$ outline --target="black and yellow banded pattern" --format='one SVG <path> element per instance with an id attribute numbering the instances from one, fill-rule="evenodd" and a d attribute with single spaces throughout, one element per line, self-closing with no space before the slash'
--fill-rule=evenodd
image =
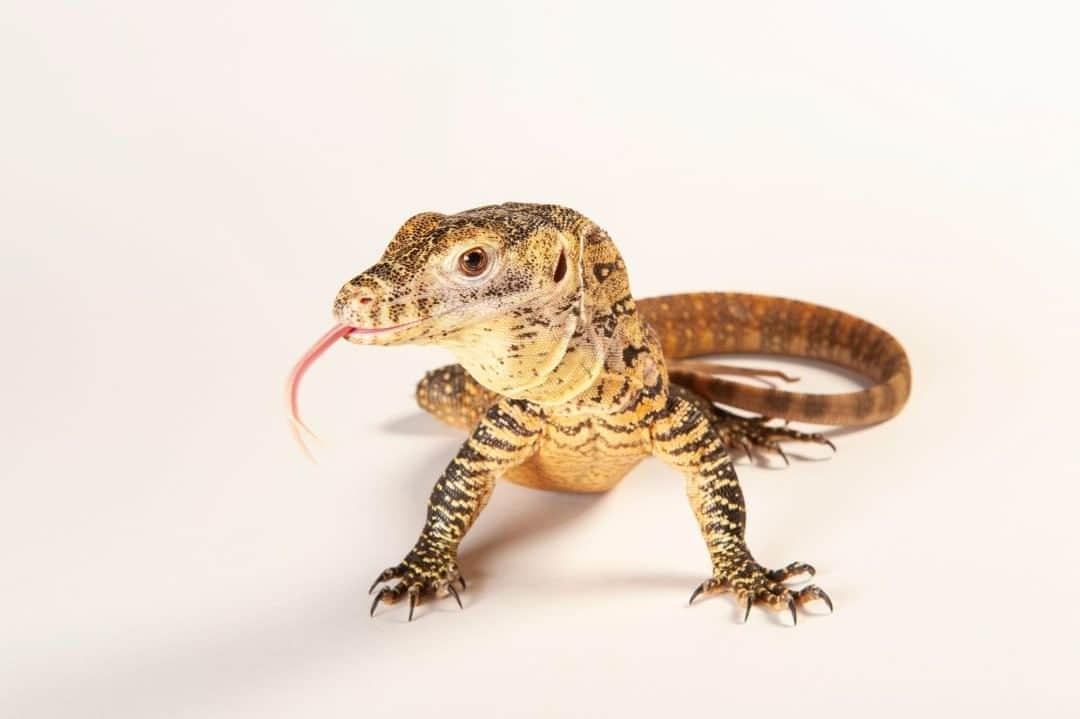
<path id="1" fill-rule="evenodd" d="M 534 453 L 543 426 L 542 415 L 527 403 L 519 400 L 503 400 L 491 406 L 433 487 L 421 536 L 413 548 L 399 564 L 384 571 L 372 586 L 394 579 L 400 580 L 394 586 L 381 588 L 372 605 L 372 614 L 380 602 L 394 602 L 407 595 L 410 602 L 410 617 L 420 597 L 426 594 L 444 595 L 453 591 L 452 583 L 461 579 L 456 557 L 460 543 L 489 499 L 498 476 L 522 462 Z"/>

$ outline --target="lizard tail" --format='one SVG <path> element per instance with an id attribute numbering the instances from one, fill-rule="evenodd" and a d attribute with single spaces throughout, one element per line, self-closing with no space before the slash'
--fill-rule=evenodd
<path id="1" fill-rule="evenodd" d="M 672 381 L 716 402 L 773 417 L 823 424 L 852 426 L 881 422 L 894 416 L 903 408 L 911 389 L 911 369 L 905 350 L 891 334 L 867 321 L 840 311 L 800 301 L 760 295 L 736 293 L 688 293 L 635 300 L 639 312 L 658 333 Z M 678 361 L 702 355 L 736 353 L 782 355 L 826 361 L 867 376 L 872 386 L 860 391 L 838 394 L 797 393 L 721 379 L 701 370 L 701 363 Z"/>

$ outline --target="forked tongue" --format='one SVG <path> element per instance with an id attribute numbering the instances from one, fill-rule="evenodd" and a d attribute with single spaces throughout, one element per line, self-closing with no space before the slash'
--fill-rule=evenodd
<path id="1" fill-rule="evenodd" d="M 292 369 L 287 379 L 285 391 L 286 410 L 293 436 L 304 453 L 311 461 L 315 461 L 305 440 L 305 435 L 316 442 L 321 442 L 311 429 L 300 419 L 298 404 L 299 385 L 308 368 L 334 343 L 357 330 L 347 325 L 336 325 L 322 336 L 301 358 Z"/>

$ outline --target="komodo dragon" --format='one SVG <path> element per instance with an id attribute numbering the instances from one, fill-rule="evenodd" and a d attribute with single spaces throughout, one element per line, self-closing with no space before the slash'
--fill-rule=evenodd
<path id="1" fill-rule="evenodd" d="M 347 282 L 335 296 L 336 325 L 297 364 L 288 380 L 287 401 L 295 435 L 308 430 L 297 414 L 297 387 L 309 364 L 340 338 L 359 345 L 435 344 L 453 351 L 459 363 L 429 372 L 416 387 L 419 405 L 443 422 L 469 432 L 469 437 L 432 488 L 423 531 L 401 562 L 378 574 L 371 614 L 382 604 L 408 599 L 410 621 L 417 603 L 430 596 L 460 598 L 455 583 L 466 589 L 456 558 L 459 544 L 487 502 L 499 476 L 536 489 L 598 493 L 614 487 L 641 459 L 654 454 L 684 474 L 689 498 L 711 558 L 711 575 L 692 592 L 690 603 L 703 592 L 733 591 L 748 615 L 755 602 L 775 610 L 788 609 L 797 623 L 797 606 L 817 598 L 833 610 L 829 596 L 815 584 L 791 590 L 784 581 L 815 572 L 810 565 L 796 561 L 779 570 L 759 565 L 745 543 L 746 507 L 729 451 L 734 447 L 767 449 L 782 454 L 781 440 L 831 444 L 825 437 L 771 424 L 766 417 L 833 425 L 861 425 L 883 421 L 899 413 L 909 395 L 912 373 L 904 349 L 888 332 L 852 315 L 804 302 L 749 294 L 698 293 L 634 300 L 621 256 L 605 231 L 578 212 L 555 205 L 504 203 L 447 215 L 426 211 L 407 220 L 374 266 Z M 824 360 L 868 376 L 871 387 L 846 394 L 801 394 L 719 378 L 717 374 L 770 374 L 687 359 L 724 353 L 762 353 Z M 717 402 L 766 416 L 745 417 L 717 407 Z"/>

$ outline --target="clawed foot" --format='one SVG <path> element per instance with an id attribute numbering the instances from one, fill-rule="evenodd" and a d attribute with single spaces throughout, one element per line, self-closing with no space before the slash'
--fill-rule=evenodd
<path id="1" fill-rule="evenodd" d="M 375 595 L 369 614 L 373 616 L 380 603 L 393 604 L 407 597 L 409 602 L 408 620 L 412 621 L 416 606 L 429 596 L 439 598 L 453 596 L 459 607 L 464 608 L 455 583 L 459 583 L 462 591 L 466 589 L 466 582 L 459 572 L 453 554 L 425 552 L 414 549 L 401 563 L 383 571 L 371 586 L 369 594 L 373 593 L 379 584 L 396 580 L 396 584 L 382 587 Z"/>
<path id="2" fill-rule="evenodd" d="M 786 608 L 791 612 L 793 625 L 797 624 L 798 618 L 797 607 L 814 600 L 822 600 L 832 613 L 833 603 L 827 593 L 815 585 L 809 585 L 797 590 L 790 589 L 782 583 L 803 574 L 808 578 L 815 574 L 814 567 L 797 561 L 779 570 L 766 570 L 752 560 L 746 560 L 736 569 L 719 569 L 714 571 L 714 576 L 701 583 L 692 593 L 689 603 L 693 603 L 701 594 L 732 591 L 745 607 L 744 622 L 748 620 L 752 606 L 756 603 L 766 606 L 774 611 L 781 611 Z"/>
<path id="3" fill-rule="evenodd" d="M 788 466 L 790 462 L 780 442 L 801 442 L 818 444 L 827 446 L 835 452 L 837 447 L 821 433 L 807 433 L 792 429 L 785 424 L 777 426 L 769 423 L 773 420 L 767 417 L 743 417 L 715 407 L 714 412 L 718 415 L 716 427 L 725 445 L 730 449 L 735 446 L 742 447 L 750 461 L 754 461 L 754 449 L 770 451 L 781 457 Z"/>

